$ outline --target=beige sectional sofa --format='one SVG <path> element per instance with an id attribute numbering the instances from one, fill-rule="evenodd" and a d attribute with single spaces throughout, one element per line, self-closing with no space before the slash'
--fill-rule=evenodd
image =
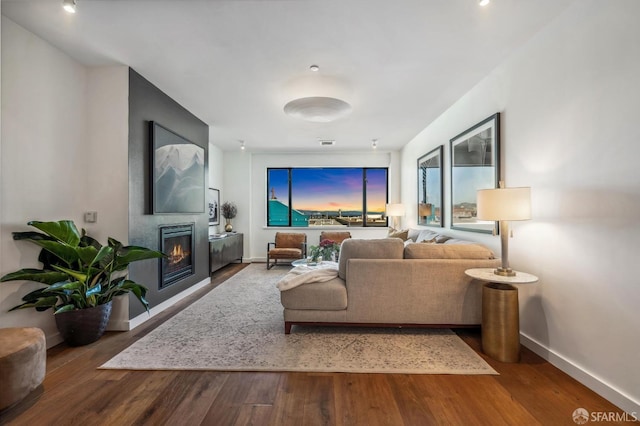
<path id="1" fill-rule="evenodd" d="M 441 238 L 442 243 L 436 243 L 436 237 L 425 239 L 421 237 L 430 231 L 415 234 L 406 242 L 399 238 L 376 239 L 372 240 L 350 239 L 342 243 L 339 262 L 338 277 L 327 282 L 306 284 L 281 292 L 281 301 L 284 308 L 285 333 L 290 333 L 292 325 L 326 325 L 393 326 L 415 327 L 419 326 L 446 327 L 478 326 L 481 322 L 481 305 L 482 283 L 465 276 L 464 270 L 472 268 L 497 267 L 500 263 L 489 249 L 483 246 L 460 240 Z"/>

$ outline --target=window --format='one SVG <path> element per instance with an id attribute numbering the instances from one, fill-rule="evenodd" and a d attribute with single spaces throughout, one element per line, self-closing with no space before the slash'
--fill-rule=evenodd
<path id="1" fill-rule="evenodd" d="M 385 206 L 387 202 L 388 172 L 387 168 L 268 168 L 267 173 L 267 226 L 311 227 L 320 226 L 388 226 L 385 214 Z"/>

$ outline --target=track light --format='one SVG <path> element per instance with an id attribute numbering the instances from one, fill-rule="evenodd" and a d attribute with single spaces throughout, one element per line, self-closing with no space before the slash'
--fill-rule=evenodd
<path id="1" fill-rule="evenodd" d="M 64 10 L 68 12 L 69 13 L 76 13 L 76 0 L 63 0 L 63 2 L 62 2 Z"/>
<path id="2" fill-rule="evenodd" d="M 244 151 L 245 149 L 245 142 L 241 140 L 240 143 L 240 149 Z"/>
<path id="3" fill-rule="evenodd" d="M 377 141 L 379 140 L 375 139 L 372 139 L 372 147 L 373 149 L 377 149 Z"/>

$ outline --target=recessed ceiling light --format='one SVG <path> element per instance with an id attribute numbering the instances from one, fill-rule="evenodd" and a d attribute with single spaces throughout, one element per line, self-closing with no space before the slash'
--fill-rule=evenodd
<path id="1" fill-rule="evenodd" d="M 490 0 L 479 0 L 478 4 L 483 7 L 488 5 L 490 2 Z"/>
<path id="2" fill-rule="evenodd" d="M 76 0 L 63 0 L 63 9 L 69 13 L 76 13 Z"/>
<path id="3" fill-rule="evenodd" d="M 311 65 L 310 68 L 311 71 L 315 72 L 319 71 L 319 66 L 317 65 Z"/>

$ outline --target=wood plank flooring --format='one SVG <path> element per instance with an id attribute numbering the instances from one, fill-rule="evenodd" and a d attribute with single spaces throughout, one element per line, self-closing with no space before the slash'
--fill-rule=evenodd
<path id="1" fill-rule="evenodd" d="M 498 372 L 499 376 L 423 375 L 381 374 L 151 371 L 96 370 L 99 366 L 247 265 L 234 264 L 217 271 L 212 277 L 212 284 L 204 288 L 130 332 L 109 332 L 95 344 L 72 349 L 62 344 L 48 350 L 46 378 L 42 386 L 18 404 L 0 413 L 0 425 L 310 425 L 574 425 L 572 414 L 579 406 L 591 411 L 622 412 L 614 406 L 525 348 L 519 364 L 504 364 L 482 355 L 479 331 L 463 330 L 457 333 Z"/>

